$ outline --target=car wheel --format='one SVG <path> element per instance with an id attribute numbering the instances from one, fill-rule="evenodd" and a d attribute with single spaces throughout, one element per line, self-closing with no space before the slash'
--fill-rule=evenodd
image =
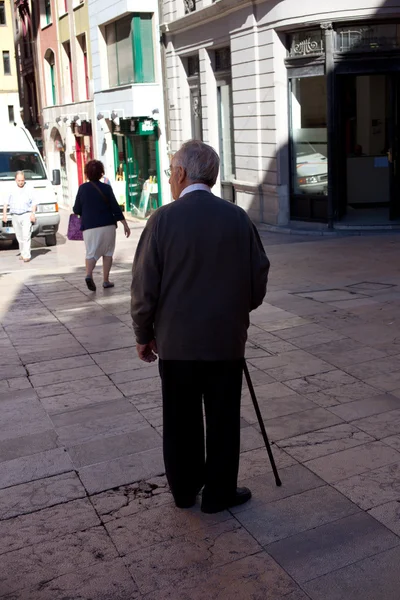
<path id="1" fill-rule="evenodd" d="M 15 238 L 16 239 L 12 239 L 11 244 L 11 248 L 14 249 L 18 249 L 19 247 L 19 245 L 17 239 Z"/>
<path id="2" fill-rule="evenodd" d="M 45 238 L 46 246 L 54 246 L 58 243 L 57 242 L 56 234 L 52 234 L 50 235 L 46 235 Z"/>

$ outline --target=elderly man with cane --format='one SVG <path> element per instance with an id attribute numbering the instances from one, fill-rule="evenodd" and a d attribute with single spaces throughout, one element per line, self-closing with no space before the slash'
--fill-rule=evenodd
<path id="1" fill-rule="evenodd" d="M 240 446 L 240 406 L 245 347 L 250 312 L 261 304 L 265 295 L 269 268 L 269 262 L 256 229 L 243 209 L 213 195 L 211 190 L 217 179 L 220 159 L 213 148 L 199 141 L 194 140 L 185 143 L 172 159 L 169 174 L 172 195 L 175 201 L 157 210 L 149 220 L 139 242 L 133 266 L 131 310 L 139 357 L 146 362 L 155 362 L 158 354 L 163 398 L 163 450 L 167 478 L 177 507 L 188 508 L 195 504 L 197 495 L 203 487 L 201 508 L 204 513 L 213 513 L 247 502 L 251 497 L 250 489 L 237 487 Z M 203 401 L 206 426 L 206 436 L 203 427 Z"/>

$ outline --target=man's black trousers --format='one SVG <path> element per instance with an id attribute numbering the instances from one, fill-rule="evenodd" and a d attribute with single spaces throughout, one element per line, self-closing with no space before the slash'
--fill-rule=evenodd
<path id="1" fill-rule="evenodd" d="M 167 479 L 176 502 L 190 502 L 204 485 L 203 500 L 210 503 L 223 504 L 235 495 L 236 490 L 239 464 L 240 444 L 240 407 L 243 367 L 243 359 L 230 361 L 177 361 L 160 359 L 159 365 L 162 382 L 163 406 L 163 449 Z M 203 400 L 206 426 L 206 436 L 204 436 L 203 417 Z"/>

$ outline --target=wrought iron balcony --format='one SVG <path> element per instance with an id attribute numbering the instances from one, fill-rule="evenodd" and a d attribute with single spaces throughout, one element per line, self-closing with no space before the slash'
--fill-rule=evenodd
<path id="1" fill-rule="evenodd" d="M 196 9 L 196 0 L 184 0 L 184 4 L 185 14 L 188 14 L 195 11 Z"/>

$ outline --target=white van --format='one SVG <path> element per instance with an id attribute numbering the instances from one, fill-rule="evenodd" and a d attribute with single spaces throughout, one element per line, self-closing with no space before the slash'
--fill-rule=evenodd
<path id="1" fill-rule="evenodd" d="M 58 230 L 60 219 L 56 194 L 53 189 L 53 185 L 60 185 L 60 174 L 58 170 L 53 171 L 53 182 L 49 181 L 44 163 L 36 145 L 30 133 L 24 127 L 13 125 L 1 129 L 0 146 L 0 219 L 2 215 L 4 201 L 9 195 L 14 183 L 16 171 L 24 171 L 26 182 L 34 188 L 34 196 L 37 203 L 36 220 L 32 228 L 32 236 L 44 237 L 47 246 L 56 245 L 56 234 Z M 15 235 L 10 218 L 6 225 L 0 220 L 0 239 L 8 239 L 15 240 Z"/>

